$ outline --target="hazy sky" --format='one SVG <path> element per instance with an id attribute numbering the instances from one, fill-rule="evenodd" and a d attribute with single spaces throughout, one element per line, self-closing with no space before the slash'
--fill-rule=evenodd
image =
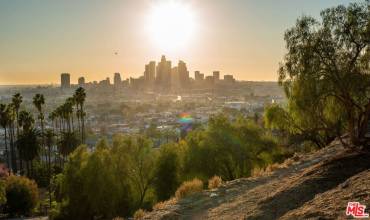
<path id="1" fill-rule="evenodd" d="M 283 32 L 292 26 L 297 18 L 303 14 L 318 17 L 321 9 L 341 4 L 348 4 L 351 0 L 214 0 L 184 1 L 191 12 L 197 27 L 192 34 L 192 38 L 178 49 L 172 50 L 162 48 L 152 40 L 151 34 L 147 32 L 148 17 L 155 6 L 163 4 L 169 0 L 133 0 L 129 1 L 119 0 L 0 0 L 0 84 L 33 84 L 58 83 L 62 72 L 70 72 L 72 82 L 76 82 L 78 77 L 84 75 L 87 81 L 100 80 L 108 76 L 112 78 L 114 72 L 120 72 L 124 78 L 131 76 L 136 77 L 143 74 L 145 64 L 151 60 L 158 61 L 163 53 L 175 64 L 180 58 L 186 62 L 192 77 L 195 70 L 199 70 L 207 75 L 214 70 L 221 70 L 221 75 L 232 74 L 238 79 L 247 80 L 276 80 L 278 64 L 284 53 Z M 183 26 L 173 25 L 170 31 L 180 30 Z"/>

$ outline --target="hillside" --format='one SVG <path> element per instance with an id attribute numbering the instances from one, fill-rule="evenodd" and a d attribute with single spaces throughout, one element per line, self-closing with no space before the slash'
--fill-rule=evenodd
<path id="1" fill-rule="evenodd" d="M 204 191 L 199 194 L 186 198 L 146 214 L 144 219 L 303 219 L 336 219 L 345 218 L 345 210 L 348 201 L 358 201 L 369 206 L 370 198 L 370 154 L 351 150 L 346 150 L 339 141 L 334 141 L 331 145 L 316 152 L 298 158 L 287 167 L 278 169 L 270 173 L 257 177 L 245 178 L 227 182 L 217 189 Z"/>

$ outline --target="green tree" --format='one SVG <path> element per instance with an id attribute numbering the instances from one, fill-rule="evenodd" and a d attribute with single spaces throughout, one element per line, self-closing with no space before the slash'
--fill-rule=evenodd
<path id="1" fill-rule="evenodd" d="M 85 141 L 85 124 L 84 120 L 85 114 L 84 109 L 84 105 L 86 97 L 86 93 L 84 89 L 85 88 L 80 87 L 75 91 L 74 95 L 74 99 L 77 105 L 78 107 L 79 105 L 79 109 L 78 111 L 79 115 L 78 117 L 80 121 L 81 127 L 80 132 L 81 130 L 81 140 L 83 144 Z"/>
<path id="2" fill-rule="evenodd" d="M 279 159 L 282 152 L 276 145 L 272 139 L 264 135 L 263 129 L 250 120 L 241 117 L 232 121 L 224 115 L 217 115 L 210 118 L 206 129 L 199 129 L 192 132 L 185 138 L 188 146 L 186 151 L 184 172 L 188 174 L 188 178 L 197 177 L 206 180 L 215 175 L 221 176 L 222 179 L 229 180 L 242 177 L 249 176 L 254 167 L 262 167 Z"/>
<path id="3" fill-rule="evenodd" d="M 279 82 L 284 86 L 293 117 L 297 114 L 301 119 L 303 112 L 307 118 L 318 123 L 314 124 L 320 132 L 326 132 L 331 128 L 330 121 L 331 116 L 326 106 L 337 106 L 343 111 L 338 114 L 344 116 L 345 126 L 350 136 L 352 144 L 359 144 L 364 136 L 370 113 L 370 66 L 369 62 L 370 54 L 369 44 L 370 40 L 369 16 L 370 12 L 369 0 L 359 3 L 351 3 L 348 7 L 342 6 L 327 9 L 321 12 L 321 22 L 313 18 L 304 16 L 297 20 L 296 25 L 285 33 L 286 46 L 288 51 L 279 69 Z"/>
<path id="4" fill-rule="evenodd" d="M 0 124 L 3 129 L 4 129 L 4 136 L 5 150 L 5 154 L 6 158 L 7 166 L 10 167 L 10 160 L 9 155 L 7 137 L 8 136 L 7 129 L 8 125 L 9 127 L 10 119 L 10 115 L 8 107 L 4 104 L 0 104 Z"/>
<path id="5" fill-rule="evenodd" d="M 19 138 L 19 125 L 18 127 L 19 114 L 20 106 L 23 101 L 23 98 L 20 93 L 17 93 L 13 95 L 12 100 L 12 105 L 15 112 L 16 127 L 16 131 L 17 139 Z M 13 146 L 13 148 L 14 148 L 12 157 L 14 156 L 13 162 L 14 164 L 14 168 L 16 172 L 17 170 L 16 157 L 16 153 L 15 153 L 17 146 Z M 22 166 L 22 162 L 20 160 L 20 166 Z M 14 140 L 13 143 L 16 143 Z M 21 168 L 22 170 L 22 167 Z"/>
<path id="6" fill-rule="evenodd" d="M 44 95 L 40 94 L 36 94 L 33 98 L 33 103 L 36 108 L 38 112 L 39 113 L 38 118 L 40 122 L 41 132 L 41 145 L 42 153 L 45 153 L 46 159 L 47 157 L 45 150 L 45 145 L 44 122 L 45 116 L 44 118 L 43 105 L 45 104 L 45 100 Z"/>
<path id="7" fill-rule="evenodd" d="M 176 191 L 180 183 L 180 176 L 181 164 L 179 152 L 177 149 L 178 145 L 176 144 L 170 144 L 161 146 L 158 158 L 156 165 L 155 173 L 154 175 L 156 178 L 154 185 L 156 192 L 158 200 L 162 201 L 170 198 Z"/>
<path id="8" fill-rule="evenodd" d="M 6 185 L 5 189 L 6 193 L 6 209 L 10 215 L 30 215 L 33 208 L 37 205 L 38 199 L 38 191 L 37 184 L 33 181 L 25 177 L 10 175 L 6 180 Z"/>

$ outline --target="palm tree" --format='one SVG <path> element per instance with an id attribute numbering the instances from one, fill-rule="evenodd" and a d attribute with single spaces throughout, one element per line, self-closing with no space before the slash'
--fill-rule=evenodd
<path id="1" fill-rule="evenodd" d="M 16 118 L 16 113 L 15 108 L 13 103 L 10 103 L 7 108 L 8 110 L 9 121 L 8 122 L 9 131 L 10 143 L 10 151 L 11 165 L 11 169 L 13 172 L 17 172 L 17 165 L 15 149 L 15 138 L 14 125 Z"/>
<path id="2" fill-rule="evenodd" d="M 84 108 L 84 104 L 86 97 L 86 93 L 84 88 L 80 87 L 77 89 L 76 90 L 74 96 L 74 98 L 76 102 L 79 107 L 79 117 L 81 121 L 81 140 L 83 144 L 85 141 L 84 121 L 84 115 L 85 117 Z"/>
<path id="3" fill-rule="evenodd" d="M 77 105 L 76 104 L 74 97 L 69 97 L 68 99 L 67 97 L 66 104 L 67 104 L 69 108 L 68 107 L 69 113 L 68 111 L 69 115 L 70 119 L 71 119 L 71 123 L 72 131 L 74 131 L 74 127 L 73 114 L 73 106 Z"/>
<path id="4" fill-rule="evenodd" d="M 35 128 L 34 130 L 34 125 L 35 121 L 31 113 L 27 111 L 20 111 L 19 114 L 19 126 L 22 127 L 22 133 L 20 133 L 19 140 L 18 138 L 17 143 L 19 147 L 19 152 L 20 160 L 22 160 L 26 161 L 27 171 L 27 175 L 28 173 L 29 177 L 33 170 L 32 161 L 38 154 L 39 148 L 38 138 L 39 134 Z M 29 164 L 31 164 L 31 171 L 30 173 Z"/>
<path id="5" fill-rule="evenodd" d="M 42 143 L 41 141 L 42 152 L 46 154 L 44 144 L 45 144 L 44 135 L 44 119 L 43 106 L 45 103 L 45 99 L 43 95 L 41 94 L 36 94 L 33 98 L 33 103 L 37 110 L 38 110 L 39 114 L 38 119 L 39 117 L 41 129 L 41 133 Z"/>
<path id="6" fill-rule="evenodd" d="M 16 118 L 16 128 L 17 140 L 19 137 L 19 128 L 18 124 L 19 116 L 19 112 L 20 106 L 23 101 L 23 98 L 20 93 L 17 93 L 13 95 L 12 102 L 15 112 Z M 20 160 L 20 168 L 22 171 L 22 163 Z M 15 170 L 17 170 L 16 167 Z M 18 149 L 18 146 L 17 147 Z M 15 149 L 14 150 L 15 152 Z"/>
<path id="7" fill-rule="evenodd" d="M 4 133 L 5 149 L 5 154 L 6 158 L 7 166 L 10 167 L 9 152 L 8 153 L 7 136 L 7 127 L 9 124 L 10 117 L 9 114 L 9 110 L 5 104 L 0 104 L 0 124 L 3 129 L 4 129 Z"/>
<path id="8" fill-rule="evenodd" d="M 46 144 L 48 148 L 48 166 L 49 184 L 49 204 L 51 208 L 51 181 L 50 183 L 51 179 L 51 149 L 55 142 L 55 138 L 54 140 L 55 135 L 52 129 L 47 129 L 45 134 L 46 140 Z"/>
<path id="9" fill-rule="evenodd" d="M 24 145 L 25 140 L 20 140 L 20 137 L 24 138 L 28 137 L 28 133 L 33 127 L 35 121 L 31 113 L 27 111 L 20 111 L 19 114 L 18 126 L 22 127 L 22 132 L 17 140 L 17 143 L 19 155 L 20 158 L 19 159 L 22 164 L 22 159 L 26 161 L 27 164 L 27 160 L 25 160 L 24 152 L 22 152 L 26 150 L 23 148 L 27 147 Z M 27 171 L 29 175 L 28 163 L 27 166 Z M 21 169 L 20 167 L 21 173 L 23 168 L 21 167 Z"/>

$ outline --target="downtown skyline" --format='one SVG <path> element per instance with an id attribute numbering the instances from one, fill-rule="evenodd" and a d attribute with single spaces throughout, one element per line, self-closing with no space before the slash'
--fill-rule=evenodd
<path id="1" fill-rule="evenodd" d="M 98 80 L 110 73 L 119 72 L 126 77 L 138 77 L 144 73 L 143 65 L 146 60 L 152 60 L 165 54 L 175 60 L 186 60 L 191 73 L 198 70 L 210 75 L 215 70 L 234 75 L 238 80 L 263 81 L 276 81 L 277 77 L 276 71 L 285 51 L 283 36 L 284 31 L 293 25 L 296 17 L 307 13 L 317 18 L 321 9 L 340 4 L 349 5 L 350 0 L 319 1 L 287 0 L 277 4 L 270 0 L 265 2 L 249 1 L 185 1 L 179 1 L 191 10 L 196 26 L 193 31 L 191 39 L 179 48 L 166 48 L 165 45 L 153 42 L 155 31 L 150 34 L 146 30 L 153 5 L 160 4 L 167 1 L 120 1 L 112 0 L 103 2 L 82 0 L 78 1 L 48 2 L 36 0 L 26 2 L 16 0 L 0 2 L 0 25 L 1 29 L 0 42 L 0 85 L 15 84 L 58 84 L 60 72 L 68 72 L 83 75 L 90 81 Z M 179 31 L 182 25 L 175 27 L 171 26 L 168 31 Z M 77 77 L 70 82 L 77 83 Z"/>

